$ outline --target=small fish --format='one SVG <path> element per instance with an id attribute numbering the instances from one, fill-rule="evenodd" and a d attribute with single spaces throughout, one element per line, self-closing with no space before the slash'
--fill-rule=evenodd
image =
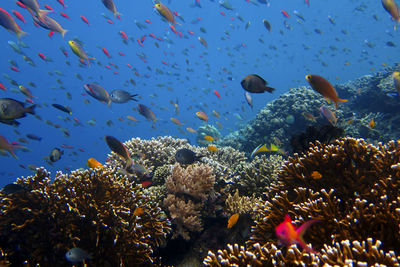
<path id="1" fill-rule="evenodd" d="M 212 136 L 207 136 L 209 135 L 202 137 L 207 141 L 211 142 L 215 140 L 214 139 Z"/>
<path id="2" fill-rule="evenodd" d="M 159 2 L 160 3 L 155 4 L 154 6 L 158 13 L 163 17 L 170 23 L 173 25 L 174 24 L 176 24 L 180 25 L 179 23 L 175 21 L 175 19 L 174 15 L 168 7 L 163 4 Z"/>
<path id="3" fill-rule="evenodd" d="M 33 134 L 26 134 L 26 137 L 32 140 L 39 141 L 43 140 L 41 139 L 43 138 Z"/>
<path id="4" fill-rule="evenodd" d="M 114 3 L 113 0 L 102 0 L 102 2 L 106 8 L 112 12 L 115 17 L 119 17 L 121 14 L 118 12 Z"/>
<path id="5" fill-rule="evenodd" d="M 86 60 L 88 63 L 89 66 L 90 64 L 90 59 L 96 59 L 92 57 L 89 57 L 85 51 L 83 49 L 80 44 L 74 41 L 75 40 L 69 40 L 68 43 L 70 47 L 74 54 L 78 56 L 78 57 L 84 61 Z"/>
<path id="6" fill-rule="evenodd" d="M 197 131 L 190 127 L 187 127 L 186 130 L 191 133 L 197 133 Z"/>
<path id="7" fill-rule="evenodd" d="M 137 95 L 139 94 L 131 94 L 128 92 L 124 90 L 118 89 L 114 90 L 110 93 L 110 100 L 115 103 L 122 104 L 122 103 L 126 103 L 131 100 L 136 101 L 138 101 L 135 97 L 139 96 Z"/>
<path id="8" fill-rule="evenodd" d="M 31 14 L 34 13 L 41 19 L 45 17 L 48 14 L 54 11 L 50 10 L 41 10 L 37 0 L 20 0 L 18 1 L 25 5 L 28 10 Z"/>
<path id="9" fill-rule="evenodd" d="M 79 263 L 85 261 L 83 260 L 88 260 L 93 259 L 92 255 L 89 254 L 85 251 L 79 248 L 73 248 L 66 252 L 65 257 L 67 260 L 68 261 L 72 263 Z"/>
<path id="10" fill-rule="evenodd" d="M 41 20 L 38 16 L 34 15 L 33 17 L 34 21 L 38 23 L 41 27 L 47 29 L 51 31 L 60 33 L 64 39 L 65 34 L 69 31 L 64 29 L 63 28 L 56 20 L 51 18 L 52 17 L 44 16 Z"/>
<path id="11" fill-rule="evenodd" d="M 18 87 L 22 93 L 26 96 L 30 98 L 33 98 L 32 92 L 27 88 L 24 86 L 21 85 L 19 86 Z"/>
<path id="12" fill-rule="evenodd" d="M 52 104 L 53 107 L 70 115 L 72 114 L 72 112 L 71 108 L 58 104 L 54 103 L 56 104 Z"/>
<path id="13" fill-rule="evenodd" d="M 125 146 L 124 144 L 114 137 L 110 136 L 105 136 L 105 140 L 109 148 L 115 153 L 125 160 L 126 165 L 126 169 L 130 167 L 133 163 L 132 158 L 131 160 L 130 154 L 128 150 Z"/>
<path id="14" fill-rule="evenodd" d="M 89 95 L 103 103 L 106 103 L 109 107 L 111 103 L 111 101 L 110 97 L 108 93 L 103 87 L 98 84 L 94 83 L 90 83 L 88 84 L 84 84 L 84 88 L 85 90 Z"/>
<path id="15" fill-rule="evenodd" d="M 400 72 L 393 72 L 392 75 L 394 85 L 399 95 L 400 95 Z"/>
<path id="16" fill-rule="evenodd" d="M 252 98 L 250 93 L 246 91 L 245 93 L 245 97 L 246 101 L 251 108 L 253 109 L 253 105 Z"/>
<path id="17" fill-rule="evenodd" d="M 197 156 L 196 153 L 189 149 L 183 148 L 176 151 L 175 156 L 176 161 L 182 164 L 191 164 L 195 162 L 195 161 L 199 161 L 203 156 Z"/>
<path id="18" fill-rule="evenodd" d="M 304 249 L 310 253 L 318 254 L 312 248 L 308 247 L 303 238 L 305 232 L 310 226 L 319 221 L 320 220 L 311 220 L 306 222 L 296 229 L 292 223 L 291 219 L 289 215 L 285 215 L 284 221 L 275 228 L 275 232 L 280 242 L 281 243 L 286 246 L 289 246 L 293 244 L 298 244 Z"/>
<path id="19" fill-rule="evenodd" d="M 312 178 L 316 180 L 318 180 L 322 178 L 321 172 L 320 174 L 318 171 L 313 171 L 311 175 Z"/>
<path id="20" fill-rule="evenodd" d="M 338 102 L 347 102 L 347 100 L 338 98 L 338 95 L 334 87 L 324 78 L 318 75 L 310 75 L 310 74 L 306 76 L 306 79 L 309 83 L 312 88 L 323 96 L 328 102 L 329 104 L 329 100 L 333 101 L 335 105 L 336 110 L 337 108 Z"/>
<path id="21" fill-rule="evenodd" d="M 400 14 L 399 9 L 395 1 L 393 0 L 381 0 L 382 5 L 387 12 L 392 16 L 392 18 L 396 23 L 394 27 L 394 31 L 395 30 L 397 29 L 397 25 L 400 21 Z"/>
<path id="22" fill-rule="evenodd" d="M 17 35 L 18 39 L 22 36 L 26 34 L 26 33 L 22 31 L 10 14 L 6 11 L 4 9 L 0 8 L 0 25 L 4 27 L 6 29 L 11 32 L 13 32 Z"/>
<path id="23" fill-rule="evenodd" d="M 6 194 L 12 194 L 20 192 L 24 190 L 25 190 L 25 188 L 18 184 L 12 183 L 10 184 L 6 184 L 0 191 L 1 193 Z"/>
<path id="24" fill-rule="evenodd" d="M 262 21 L 265 28 L 270 32 L 271 32 L 271 26 L 268 20 L 264 19 L 262 20 L 264 21 Z"/>
<path id="25" fill-rule="evenodd" d="M 208 151 L 217 151 L 218 149 L 219 148 L 215 145 L 208 145 L 207 148 Z"/>
<path id="26" fill-rule="evenodd" d="M 152 124 L 152 128 L 155 128 L 155 123 L 158 119 L 155 116 L 155 115 L 151 109 L 146 106 L 142 104 L 138 104 L 138 108 L 139 114 L 141 114 L 143 116 L 148 120 L 153 122 Z"/>
<path id="27" fill-rule="evenodd" d="M 374 120 L 372 119 L 368 124 L 371 129 L 373 129 L 375 126 L 376 125 Z"/>
<path id="28" fill-rule="evenodd" d="M 260 145 L 253 150 L 250 156 L 252 158 L 259 153 L 263 152 L 267 152 L 270 151 L 266 146 L 265 144 L 262 144 Z"/>
<path id="29" fill-rule="evenodd" d="M 177 125 L 183 125 L 182 122 L 179 121 L 179 119 L 172 117 L 171 116 L 170 120 Z"/>
<path id="30" fill-rule="evenodd" d="M 256 74 L 251 74 L 247 76 L 241 81 L 241 85 L 243 89 L 249 92 L 254 93 L 263 93 L 267 91 L 267 92 L 271 93 L 276 89 L 267 86 L 267 83 L 263 78 Z"/>
<path id="31" fill-rule="evenodd" d="M 237 213 L 233 214 L 228 220 L 227 227 L 229 229 L 233 227 L 235 225 L 236 225 L 237 222 L 239 218 L 239 214 Z"/>
<path id="32" fill-rule="evenodd" d="M 202 45 L 206 48 L 208 48 L 208 44 L 205 39 L 199 36 L 198 39 Z"/>
<path id="33" fill-rule="evenodd" d="M 205 112 L 201 111 L 197 112 L 196 111 L 196 116 L 200 119 L 206 122 L 208 122 L 208 118 L 209 119 L 207 114 Z"/>
<path id="34" fill-rule="evenodd" d="M 94 168 L 98 168 L 102 169 L 103 167 L 103 165 L 95 159 L 93 158 L 89 158 L 87 162 L 87 165 L 90 167 L 88 168 L 96 169 Z"/>
<path id="35" fill-rule="evenodd" d="M 144 210 L 140 207 L 139 207 L 135 208 L 135 209 L 133 213 L 134 216 L 142 216 L 140 215 L 144 214 Z"/>
<path id="36" fill-rule="evenodd" d="M 309 120 L 313 122 L 316 122 L 316 119 L 314 115 L 308 112 L 303 112 L 302 114 L 304 118 L 307 118 L 305 119 Z"/>
<path id="37" fill-rule="evenodd" d="M 333 125 L 335 125 L 337 122 L 337 118 L 333 111 L 330 110 L 329 107 L 325 106 L 321 106 L 320 109 L 322 115 Z"/>
<path id="38" fill-rule="evenodd" d="M 48 157 L 51 162 L 55 162 L 61 159 L 62 154 L 63 156 L 63 150 L 62 152 L 59 148 L 55 148 L 50 152 L 49 157 Z"/>

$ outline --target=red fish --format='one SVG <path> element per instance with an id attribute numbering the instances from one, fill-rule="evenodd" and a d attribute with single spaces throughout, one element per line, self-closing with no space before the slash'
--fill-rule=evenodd
<path id="1" fill-rule="evenodd" d="M 296 229 L 294 225 L 293 225 L 290 217 L 287 213 L 283 222 L 277 226 L 276 225 L 275 231 L 278 238 L 281 243 L 286 246 L 289 246 L 293 244 L 298 244 L 304 249 L 308 252 L 317 254 L 317 252 L 312 249 L 313 248 L 308 247 L 303 238 L 303 236 L 306 230 L 313 224 L 317 222 L 319 222 L 319 220 L 311 220 L 306 222 Z"/>
<path id="2" fill-rule="evenodd" d="M 125 32 L 123 31 L 121 31 L 119 32 L 122 38 L 126 40 L 128 40 L 128 38 Z"/>
<path id="3" fill-rule="evenodd" d="M 147 19 L 146 19 L 145 22 L 149 24 L 153 23 L 149 20 Z"/>
<path id="4" fill-rule="evenodd" d="M 16 2 L 17 5 L 22 8 L 26 9 L 26 5 L 25 5 L 22 3 L 18 1 L 19 2 Z"/>
<path id="5" fill-rule="evenodd" d="M 14 10 L 12 10 L 12 13 L 21 21 L 25 23 L 26 22 L 24 18 L 18 11 Z"/>
<path id="6" fill-rule="evenodd" d="M 70 19 L 70 18 L 66 13 L 62 12 L 60 12 L 60 15 L 65 18 Z"/>
<path id="7" fill-rule="evenodd" d="M 226 16 L 226 14 L 222 11 L 220 11 L 220 13 L 222 16 Z"/>
<path id="8" fill-rule="evenodd" d="M 216 90 L 214 90 L 214 94 L 219 98 L 221 98 L 221 97 L 218 91 Z"/>
<path id="9" fill-rule="evenodd" d="M 63 0 L 57 0 L 57 2 L 59 2 L 65 9 L 66 6 Z"/>
<path id="10" fill-rule="evenodd" d="M 53 30 L 52 32 L 51 30 L 48 34 L 49 37 L 51 38 L 54 34 Z"/>
<path id="11" fill-rule="evenodd" d="M 152 183 L 152 181 L 145 181 L 141 182 L 142 187 L 146 188 L 147 187 L 151 185 Z"/>
<path id="12" fill-rule="evenodd" d="M 289 18 L 290 16 L 286 11 L 282 10 L 281 9 L 281 13 L 282 13 L 284 17 Z"/>
<path id="13" fill-rule="evenodd" d="M 43 54 L 39 52 L 38 55 L 42 60 L 46 61 L 46 56 Z"/>
<path id="14" fill-rule="evenodd" d="M 305 3 L 309 8 L 310 4 L 309 0 L 305 0 Z"/>
<path id="15" fill-rule="evenodd" d="M 107 21 L 109 24 L 113 24 L 115 23 L 111 20 L 107 20 Z"/>
<path id="16" fill-rule="evenodd" d="M 1 83 L 0 84 L 0 89 L 6 91 L 6 90 L 5 86 Z"/>
<path id="17" fill-rule="evenodd" d="M 83 16 L 80 16 L 81 20 L 84 21 L 87 25 L 91 25 L 90 24 L 88 20 L 85 16 L 81 15 Z"/>
<path id="18" fill-rule="evenodd" d="M 104 48 L 102 48 L 103 53 L 108 57 L 110 58 L 111 57 L 108 51 Z"/>
<path id="19" fill-rule="evenodd" d="M 11 66 L 10 69 L 16 72 L 20 72 L 21 71 L 17 68 L 13 66 Z"/>
<path id="20" fill-rule="evenodd" d="M 54 9 L 50 6 L 46 4 L 44 7 L 49 10 L 54 11 Z"/>

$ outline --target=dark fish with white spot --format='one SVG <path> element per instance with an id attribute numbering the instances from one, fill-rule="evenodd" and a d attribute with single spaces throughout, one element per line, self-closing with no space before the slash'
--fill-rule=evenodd
<path id="1" fill-rule="evenodd" d="M 195 162 L 196 161 L 200 161 L 201 158 L 205 156 L 199 155 L 201 156 L 196 155 L 196 153 L 191 150 L 186 148 L 181 148 L 183 149 L 179 149 L 175 154 L 175 157 L 176 161 L 182 164 L 191 164 Z"/>
<path id="2" fill-rule="evenodd" d="M 115 89 L 117 90 L 113 90 L 110 94 L 110 98 L 112 102 L 121 104 L 124 103 L 125 103 L 131 100 L 135 101 L 139 101 L 134 97 L 138 96 L 138 94 L 130 94 L 129 92 L 119 89 Z"/>
<path id="3" fill-rule="evenodd" d="M 3 123 L 11 125 L 17 125 L 21 124 L 14 119 L 17 119 L 22 118 L 26 116 L 26 112 L 27 113 L 35 115 L 34 109 L 37 105 L 33 105 L 29 107 L 25 107 L 25 103 L 9 98 L 0 98 L 0 122 Z"/>
<path id="4" fill-rule="evenodd" d="M 65 257 L 67 260 L 68 261 L 72 263 L 79 263 L 85 261 L 83 260 L 88 260 L 93 259 L 92 255 L 91 255 L 85 251 L 79 248 L 73 248 L 66 252 Z"/>

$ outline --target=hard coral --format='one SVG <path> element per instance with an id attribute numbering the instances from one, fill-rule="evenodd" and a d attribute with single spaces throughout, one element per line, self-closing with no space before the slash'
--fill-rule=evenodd
<path id="1" fill-rule="evenodd" d="M 89 262 L 95 266 L 109 266 L 126 265 L 133 266 L 152 263 L 155 259 L 152 255 L 154 249 L 162 243 L 170 230 L 170 222 L 149 195 L 145 195 L 140 187 L 136 187 L 126 181 L 117 181 L 113 174 L 115 170 L 104 169 L 77 171 L 73 172 L 69 175 L 58 173 L 52 183 L 48 173 L 43 169 L 38 169 L 36 175 L 23 179 L 18 179 L 17 184 L 23 185 L 26 190 L 9 195 L 0 194 L 0 246 L 7 254 L 13 265 L 21 265 L 24 261 L 30 265 L 55 266 L 69 266 L 64 256 L 70 248 L 78 247 L 92 254 L 94 258 Z M 136 215 L 135 210 L 141 208 L 142 214 Z"/>
<path id="2" fill-rule="evenodd" d="M 210 167 L 205 164 L 196 164 L 183 168 L 179 164 L 175 164 L 172 170 L 171 176 L 167 178 L 166 185 L 169 193 L 165 199 L 164 204 L 168 209 L 172 219 L 176 227 L 173 238 L 180 235 L 186 240 L 190 239 L 188 231 L 196 231 L 198 232 L 202 230 L 202 222 L 200 212 L 213 189 L 215 178 Z"/>
<path id="3" fill-rule="evenodd" d="M 376 146 L 368 144 L 363 139 L 346 138 L 335 141 L 332 145 L 323 145 L 318 142 L 305 153 L 289 159 L 278 174 L 278 180 L 266 189 L 267 201 L 260 208 L 261 218 L 252 229 L 252 238 L 246 243 L 250 247 L 257 243 L 264 244 L 277 241 L 273 229 L 282 222 L 285 214 L 289 214 L 294 219 L 293 223 L 298 226 L 310 219 L 320 219 L 320 223 L 313 225 L 305 235 L 305 240 L 311 243 L 315 249 L 320 250 L 333 235 L 335 241 L 350 240 L 350 242 L 371 238 L 382 241 L 382 248 L 386 250 L 393 250 L 398 253 L 400 246 L 400 198 L 398 194 L 400 187 L 400 141 Z"/>

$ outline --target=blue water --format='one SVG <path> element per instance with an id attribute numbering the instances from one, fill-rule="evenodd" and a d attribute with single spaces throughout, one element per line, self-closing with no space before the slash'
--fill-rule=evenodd
<path id="1" fill-rule="evenodd" d="M 14 1 L 3 0 L 0 7 L 11 13 L 14 8 L 26 18 L 26 23 L 16 20 L 23 30 L 29 34 L 20 39 L 31 47 L 22 49 L 25 54 L 34 60 L 36 67 L 29 66 L 19 54 L 15 53 L 8 44 L 8 40 L 18 41 L 16 36 L 0 27 L 1 71 L 0 82 L 7 87 L 7 91 L 0 91 L 0 97 L 8 97 L 23 101 L 26 97 L 20 93 L 11 92 L 14 87 L 4 77 L 4 73 L 32 91 L 40 120 L 31 115 L 18 120 L 22 124 L 17 128 L 0 123 L 0 134 L 12 142 L 30 133 L 43 138 L 40 142 L 28 139 L 29 152 L 17 151 L 18 160 L 8 156 L 1 157 L 0 172 L 0 186 L 13 182 L 16 177 L 32 175 L 32 171 L 26 168 L 30 164 L 44 167 L 55 175 L 56 170 L 66 171 L 84 167 L 88 158 L 93 157 L 103 163 L 110 150 L 104 141 L 104 135 L 112 135 L 123 141 L 133 137 L 148 138 L 167 135 L 188 139 L 195 144 L 195 135 L 186 131 L 186 127 L 197 128 L 205 123 L 195 117 L 195 112 L 203 110 L 210 116 L 209 124 L 221 123 L 223 135 L 235 130 L 256 115 L 257 111 L 266 104 L 291 88 L 307 84 L 303 76 L 310 73 L 322 75 L 333 83 L 339 83 L 383 69 L 384 65 L 394 64 L 399 56 L 398 47 L 388 47 L 385 42 L 391 41 L 396 44 L 399 33 L 393 30 L 394 23 L 379 1 L 311 1 L 309 8 L 303 0 L 278 1 L 271 0 L 270 6 L 239 0 L 231 1 L 234 11 L 226 10 L 216 1 L 200 0 L 201 8 L 193 6 L 194 1 L 168 1 L 164 2 L 171 10 L 176 11 L 184 18 L 185 22 L 177 18 L 176 30 L 182 33 L 183 39 L 172 32 L 168 24 L 155 12 L 151 1 L 115 0 L 116 8 L 121 14 L 121 20 L 116 19 L 104 6 L 100 0 L 85 1 L 65 0 L 67 7 L 63 8 L 57 1 L 38 1 L 42 8 L 46 3 L 56 10 L 50 16 L 58 21 L 68 31 L 64 40 L 58 32 L 50 39 L 47 30 L 35 27 L 28 12 L 17 6 Z M 156 123 L 156 129 L 133 109 L 138 103 L 114 104 L 110 107 L 84 94 L 83 83 L 98 82 L 110 92 L 114 89 L 122 89 L 139 94 L 141 98 L 139 102 L 150 107 L 159 119 Z M 259 74 L 277 90 L 272 94 L 253 95 L 254 107 L 253 111 L 245 102 L 243 90 L 240 85 L 241 79 L 251 73 Z M 84 44 L 84 49 L 95 58 L 90 67 L 79 67 L 79 62 L 68 46 L 68 40 L 79 38 Z M 62 144 L 72 146 L 72 149 L 62 148 L 64 156 L 51 167 L 43 160 L 55 146 L 61 148 Z M 72 107 L 73 115 L 68 115 L 51 107 L 52 102 Z M 69 130 L 70 136 L 65 138 L 62 131 L 46 124 L 45 119 Z M 121 30 L 134 40 L 124 44 L 119 34 Z M 18 62 L 19 73 L 10 70 L 9 59 Z M 267 19 L 273 28 L 270 34 L 264 27 L 262 19 Z M 180 114 L 176 115 L 170 100 L 179 102 Z M 185 124 L 179 127 L 170 121 L 171 116 L 177 118 Z M 54 60 L 46 63 L 37 56 L 39 52 Z M 208 42 L 208 49 L 202 46 L 198 40 L 199 35 Z M 137 52 L 147 55 L 147 64 L 138 58 Z M 147 35 L 142 48 L 135 40 Z M 295 9 L 304 16 L 304 22 L 292 13 Z M 111 62 L 119 67 L 110 70 L 104 67 Z M 135 20 L 148 27 L 141 30 L 135 24 Z M 126 115 L 134 116 L 140 122 L 130 122 Z M 212 110 L 218 111 L 222 116 L 218 119 L 212 115 Z M 81 20 L 82 14 L 90 21 L 90 27 Z M 68 51 L 67 59 L 60 50 L 60 45 Z M 115 24 L 108 23 L 102 12 L 110 17 Z M 105 47 L 111 55 L 110 59 L 101 51 Z M 150 32 L 165 41 L 159 41 L 149 36 Z M 77 118 L 82 125 L 75 126 L 72 118 Z M 65 12 L 71 19 L 62 18 L 59 12 Z M 328 14 L 335 20 L 336 25 L 329 23 Z M 284 26 L 285 19 L 291 25 L 291 31 Z M 291 17 L 285 18 L 280 11 L 285 10 Z M 87 124 L 87 120 L 96 120 L 95 126 Z M 134 73 L 126 64 L 131 64 L 139 75 Z M 221 100 L 214 95 L 214 89 L 220 93 Z M 245 25 L 249 20 L 252 25 L 245 31 Z M 132 78 L 136 82 L 136 86 L 126 81 Z M 27 82 L 34 82 L 38 87 L 30 87 Z M 66 91 L 73 95 L 70 101 L 66 96 Z M 61 80 L 65 89 L 61 89 L 57 79 Z M 112 120 L 113 126 L 107 126 L 106 120 Z M 83 81 L 76 78 L 75 74 L 81 74 Z M 62 76 L 55 74 L 57 70 L 62 72 Z M 200 27 L 205 29 L 206 33 L 200 32 Z M 123 52 L 126 56 L 120 56 L 117 52 Z M 86 98 L 91 104 L 83 103 Z M 238 19 L 239 14 L 245 22 Z"/>

